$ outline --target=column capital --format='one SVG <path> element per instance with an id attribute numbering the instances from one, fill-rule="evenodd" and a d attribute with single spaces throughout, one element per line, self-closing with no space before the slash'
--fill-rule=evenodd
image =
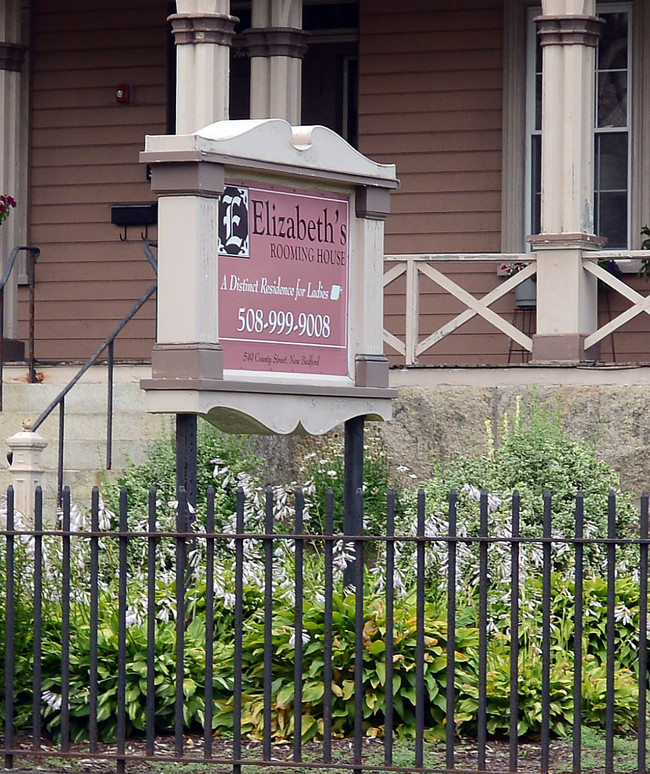
<path id="1" fill-rule="evenodd" d="M 308 33 L 301 29 L 286 27 L 267 27 L 265 28 L 254 28 L 246 30 L 242 33 L 250 57 L 269 57 L 282 56 L 291 58 L 302 59 L 306 53 L 307 47 L 306 40 Z"/>
<path id="2" fill-rule="evenodd" d="M 173 14 L 167 18 L 171 23 L 176 45 L 211 44 L 225 46 L 230 46 L 238 18 L 225 14 L 198 14 L 188 13 L 186 14 Z"/>
<path id="3" fill-rule="evenodd" d="M 7 42 L 0 42 L 0 70 L 8 71 L 21 72 L 24 63 L 27 47 L 19 44 Z"/>
<path id="4" fill-rule="evenodd" d="M 595 16 L 583 15 L 538 15 L 534 20 L 537 25 L 537 32 L 541 46 L 552 45 L 582 45 L 592 47 L 596 47 L 601 36 L 604 19 Z"/>

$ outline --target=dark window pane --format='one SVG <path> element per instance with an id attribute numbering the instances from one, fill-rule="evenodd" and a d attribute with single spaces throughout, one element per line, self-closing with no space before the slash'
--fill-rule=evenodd
<path id="1" fill-rule="evenodd" d="M 316 5 L 304 5 L 303 12 L 303 29 L 308 30 L 342 29 L 351 28 L 356 29 L 358 25 L 358 3 L 332 3 Z"/>
<path id="2" fill-rule="evenodd" d="M 607 127 L 627 127 L 627 71 L 619 72 L 600 72 L 598 76 L 597 97 L 597 124 L 598 128 Z"/>
<path id="3" fill-rule="evenodd" d="M 531 234 L 537 234 L 541 232 L 541 135 L 533 135 L 531 139 L 531 157 L 532 161 L 531 176 L 531 191 L 532 195 L 531 202 Z"/>
<path id="4" fill-rule="evenodd" d="M 600 133 L 596 135 L 596 171 L 595 188 L 600 191 L 627 191 L 628 185 L 628 138 L 627 133 L 618 133 Z"/>
<path id="5" fill-rule="evenodd" d="M 627 192 L 604 192 L 596 195 L 596 211 L 597 235 L 607 237 L 607 248 L 627 248 Z"/>
<path id="6" fill-rule="evenodd" d="M 598 70 L 619 69 L 627 69 L 628 65 L 628 14 L 624 12 L 617 13 L 605 13 L 599 15 L 605 19 L 598 48 Z"/>

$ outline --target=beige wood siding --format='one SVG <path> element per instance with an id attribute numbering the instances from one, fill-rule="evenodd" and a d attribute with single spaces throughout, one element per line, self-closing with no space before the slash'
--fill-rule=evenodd
<path id="1" fill-rule="evenodd" d="M 407 0 L 397 3 L 387 0 L 360 0 L 359 123 L 360 150 L 376 160 L 395 163 L 402 187 L 392 198 L 391 213 L 386 224 L 386 251 L 392 253 L 500 251 L 501 239 L 502 43 L 503 13 L 501 0 Z"/>
<path id="2" fill-rule="evenodd" d="M 30 171 L 30 241 L 42 250 L 36 273 L 36 358 L 51 360 L 81 359 L 92 353 L 155 278 L 142 250 L 139 227 L 130 227 L 127 242 L 119 241 L 120 229 L 110 223 L 110 203 L 154 202 L 144 167 L 137 161 L 146 134 L 166 132 L 167 98 L 167 0 L 127 0 L 92 2 L 34 0 L 32 31 L 32 125 Z M 116 342 L 116 358 L 148 359 L 155 336 L 155 301 L 150 301 Z M 115 86 L 129 83 L 133 88 L 132 104 L 116 104 Z M 25 303 L 20 310 L 23 337 L 26 331 Z M 155 226 L 148 235 L 155 240 Z"/>
<path id="3" fill-rule="evenodd" d="M 503 3 L 499 0 L 406 0 L 397 4 L 388 0 L 360 0 L 359 123 L 360 151 L 379 161 L 395 163 L 402 188 L 391 196 L 391 213 L 386 222 L 386 253 L 442 253 L 497 252 L 501 250 L 502 82 Z M 461 365 L 506 364 L 508 359 L 509 340 L 476 317 L 421 358 L 421 365 Z M 421 340 L 463 310 L 464 306 L 426 279 L 422 281 L 420 326 Z M 482 295 L 497 285 L 496 266 L 447 266 L 443 271 L 474 295 Z M 404 300 L 399 282 L 392 284 L 386 294 L 386 328 L 403 339 L 404 325 Z M 514 320 L 513 297 L 501 301 L 494 309 Z M 386 348 L 391 361 L 398 364 L 402 359 Z"/>

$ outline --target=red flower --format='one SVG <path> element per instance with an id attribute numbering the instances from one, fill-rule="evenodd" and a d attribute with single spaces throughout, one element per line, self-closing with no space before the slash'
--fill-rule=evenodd
<path id="1" fill-rule="evenodd" d="M 0 225 L 8 218 L 11 212 L 11 208 L 16 208 L 16 200 L 12 196 L 6 195 L 0 195 Z"/>

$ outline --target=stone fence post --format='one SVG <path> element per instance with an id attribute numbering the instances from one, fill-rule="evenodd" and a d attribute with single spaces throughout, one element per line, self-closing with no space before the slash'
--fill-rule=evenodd
<path id="1" fill-rule="evenodd" d="M 10 475 L 15 494 L 15 509 L 24 516 L 28 525 L 34 525 L 34 508 L 35 490 L 37 486 L 42 486 L 42 479 L 44 470 L 41 460 L 43 451 L 48 443 L 41 436 L 31 430 L 31 422 L 26 419 L 23 423 L 23 431 L 19 432 L 8 438 L 6 442 L 11 450 Z"/>

